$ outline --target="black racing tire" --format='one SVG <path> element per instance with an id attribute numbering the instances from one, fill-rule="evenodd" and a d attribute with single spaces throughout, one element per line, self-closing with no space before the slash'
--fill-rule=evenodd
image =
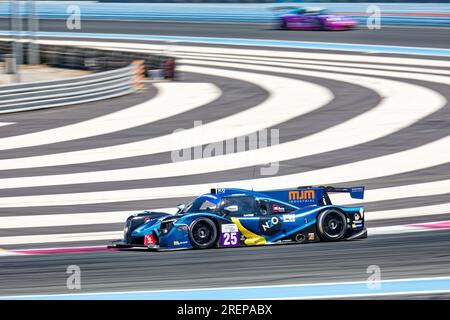
<path id="1" fill-rule="evenodd" d="M 212 248 L 216 244 L 218 235 L 218 230 L 216 224 L 211 219 L 205 218 L 201 218 L 194 220 L 191 224 L 189 228 L 189 239 L 193 247 L 197 249 L 205 249 Z"/>
<path id="2" fill-rule="evenodd" d="M 339 210 L 335 209 L 329 209 L 320 213 L 317 219 L 317 228 L 319 235 L 323 240 L 328 241 L 338 241 L 344 238 L 346 234 L 347 230 L 347 219 L 343 212 Z"/>

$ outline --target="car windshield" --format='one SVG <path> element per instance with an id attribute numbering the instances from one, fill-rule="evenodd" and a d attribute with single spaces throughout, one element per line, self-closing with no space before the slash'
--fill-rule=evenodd
<path id="1" fill-rule="evenodd" d="M 331 11 L 327 9 L 311 8 L 307 8 L 305 9 L 301 9 L 297 11 L 297 13 L 307 15 L 329 15 L 333 13 Z"/>
<path id="2" fill-rule="evenodd" d="M 330 15 L 334 13 L 328 9 L 324 9 L 322 10 L 317 14 L 326 15 Z"/>
<path id="3" fill-rule="evenodd" d="M 226 197 L 222 198 L 221 207 L 224 208 L 231 206 L 236 206 L 238 210 L 231 212 L 229 212 L 226 214 L 237 215 L 251 214 L 255 212 L 254 204 L 255 205 L 254 197 L 250 196 L 229 196 L 231 197 Z"/>
<path id="4" fill-rule="evenodd" d="M 192 202 L 185 207 L 179 214 L 183 214 L 197 212 L 205 212 L 212 213 L 216 211 L 217 210 L 217 206 L 214 199 L 201 198 L 197 198 Z"/>

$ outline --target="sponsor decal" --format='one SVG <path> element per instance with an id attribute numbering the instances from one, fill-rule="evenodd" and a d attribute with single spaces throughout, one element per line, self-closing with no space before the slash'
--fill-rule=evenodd
<path id="1" fill-rule="evenodd" d="M 315 190 L 297 190 L 295 191 L 290 191 L 288 192 L 288 196 L 289 202 L 310 202 L 310 201 L 315 199 Z"/>
<path id="2" fill-rule="evenodd" d="M 295 214 L 286 214 L 282 216 L 283 222 L 295 222 L 296 219 Z"/>
<path id="3" fill-rule="evenodd" d="M 183 245 L 189 243 L 186 241 L 174 241 L 173 244 L 174 246 Z"/>
<path id="4" fill-rule="evenodd" d="M 276 216 L 271 216 L 273 217 L 264 217 L 260 219 L 259 227 L 262 234 L 269 235 L 273 235 L 277 233 L 281 228 L 282 223 L 280 218 Z"/>
<path id="5" fill-rule="evenodd" d="M 280 206 L 276 204 L 273 204 L 272 207 L 272 212 L 275 213 L 280 213 L 285 212 L 285 208 Z"/>
<path id="6" fill-rule="evenodd" d="M 155 238 L 154 238 L 153 234 L 147 234 L 149 235 L 145 235 L 144 240 L 144 245 L 152 245 L 156 244 Z"/>
<path id="7" fill-rule="evenodd" d="M 315 240 L 315 233 L 308 233 L 308 240 L 311 241 Z"/>
<path id="8" fill-rule="evenodd" d="M 238 246 L 239 244 L 239 233 L 238 226 L 235 224 L 223 224 L 222 223 L 221 228 L 220 246 L 227 247 L 231 247 Z"/>
<path id="9" fill-rule="evenodd" d="M 234 232 L 238 232 L 238 228 L 236 224 L 223 224 L 222 223 L 221 228 L 222 233 Z"/>
<path id="10" fill-rule="evenodd" d="M 354 229 L 361 228 L 362 226 L 362 221 L 354 221 L 352 224 L 352 228 Z"/>
<path id="11" fill-rule="evenodd" d="M 188 226 L 186 225 L 181 225 L 177 227 L 177 230 L 187 230 L 188 228 Z"/>

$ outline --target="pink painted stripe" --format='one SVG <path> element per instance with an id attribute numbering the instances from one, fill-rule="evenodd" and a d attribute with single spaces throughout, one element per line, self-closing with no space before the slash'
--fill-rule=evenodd
<path id="1" fill-rule="evenodd" d="M 440 222 L 435 222 L 419 224 L 413 224 L 409 226 L 424 228 L 437 229 L 450 229 L 450 221 L 438 221 Z"/>
<path id="2" fill-rule="evenodd" d="M 28 254 L 32 255 L 45 254 L 57 254 L 80 253 L 97 252 L 108 251 L 117 251 L 113 248 L 108 248 L 105 246 L 92 246 L 90 247 L 76 247 L 54 248 L 31 249 L 8 250 L 11 252 L 21 254 Z"/>

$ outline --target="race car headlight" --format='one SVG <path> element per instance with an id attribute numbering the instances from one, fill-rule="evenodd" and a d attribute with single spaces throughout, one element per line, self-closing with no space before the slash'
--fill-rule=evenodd
<path id="1" fill-rule="evenodd" d="M 162 235 L 166 235 L 172 229 L 173 225 L 178 219 L 176 218 L 172 218 L 162 221 L 161 224 L 160 231 Z"/>

